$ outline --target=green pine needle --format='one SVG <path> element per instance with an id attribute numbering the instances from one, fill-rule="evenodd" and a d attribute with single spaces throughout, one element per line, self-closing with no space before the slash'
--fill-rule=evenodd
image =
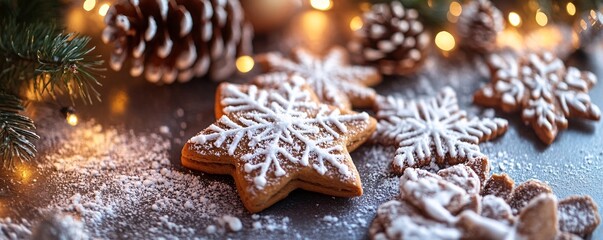
<path id="1" fill-rule="evenodd" d="M 0 166 L 6 169 L 13 169 L 18 161 L 31 161 L 34 157 L 36 153 L 36 148 L 32 141 L 39 139 L 39 136 L 32 130 L 35 130 L 35 126 L 32 120 L 20 113 L 24 110 L 24 108 L 20 99 L 13 95 L 4 93 L 0 93 L 0 155 L 2 160 Z"/>
<path id="2" fill-rule="evenodd" d="M 34 133 L 35 127 L 33 121 L 22 114 L 23 108 L 22 101 L 17 97 L 26 89 L 41 96 L 47 94 L 54 97 L 60 94 L 67 94 L 73 102 L 77 97 L 89 104 L 100 100 L 100 95 L 96 88 L 102 85 L 97 79 L 103 77 L 99 72 L 104 70 L 101 66 L 103 62 L 98 55 L 91 54 L 95 47 L 88 47 L 91 38 L 70 33 L 63 33 L 62 27 L 58 25 L 61 21 L 62 0 L 0 0 L 0 168 L 13 168 L 18 161 L 30 161 L 35 157 L 36 149 L 32 142 L 40 138 Z"/>
<path id="3" fill-rule="evenodd" d="M 90 54 L 95 48 L 87 46 L 90 41 L 90 37 L 84 37 L 74 34 L 64 34 L 59 32 L 55 24 L 42 22 L 32 23 L 19 23 L 7 19 L 0 27 L 0 89 L 17 92 L 25 86 L 33 87 L 32 91 L 41 95 L 47 92 L 52 96 L 63 93 L 68 95 L 73 99 L 78 97 L 88 104 L 96 100 L 100 101 L 100 95 L 95 88 L 102 85 L 96 78 L 100 77 L 98 72 L 105 70 L 100 67 L 102 63 L 101 57 Z M 34 83 L 29 86 L 25 83 Z"/>

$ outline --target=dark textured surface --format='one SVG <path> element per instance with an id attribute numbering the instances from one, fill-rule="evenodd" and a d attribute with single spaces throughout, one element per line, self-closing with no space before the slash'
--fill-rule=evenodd
<path id="1" fill-rule="evenodd" d="M 493 172 L 506 172 L 518 183 L 533 178 L 548 182 L 560 198 L 575 194 L 590 194 L 599 205 L 603 205 L 603 121 L 595 122 L 570 119 L 570 128 L 561 132 L 554 143 L 548 146 L 540 142 L 532 130 L 521 122 L 519 114 L 503 114 L 499 111 L 486 110 L 471 103 L 472 92 L 487 81 L 484 68 L 479 59 L 457 55 L 446 58 L 433 54 L 424 71 L 413 77 L 387 79 L 375 88 L 379 93 L 397 95 L 408 98 L 434 94 L 444 86 L 452 86 L 457 92 L 461 108 L 466 109 L 470 115 L 495 115 L 509 120 L 509 131 L 494 141 L 479 145 L 491 159 Z M 260 214 L 277 218 L 290 217 L 289 231 L 256 231 L 251 228 L 251 215 L 246 213 L 239 215 L 244 225 L 244 230 L 237 233 L 228 233 L 228 237 L 240 238 L 245 237 L 279 239 L 297 237 L 316 239 L 358 239 L 367 237 L 367 229 L 373 218 L 377 206 L 398 194 L 397 176 L 389 174 L 389 163 L 395 149 L 367 144 L 351 154 L 362 177 L 365 192 L 362 197 L 350 199 L 336 198 L 303 191 L 295 191 L 287 198 Z M 172 139 L 171 160 L 175 168 L 181 169 L 179 163 L 181 143 L 214 121 L 214 93 L 217 83 L 199 79 L 189 83 L 164 86 L 156 86 L 139 79 L 131 79 L 125 71 L 118 73 L 109 71 L 102 90 L 104 101 L 91 107 L 78 105 L 80 120 L 94 119 L 103 126 L 117 126 L 143 133 L 156 132 L 162 126 L 168 126 L 176 136 Z M 0 213 L 0 217 L 9 216 L 16 218 L 31 216 L 32 206 L 36 206 L 37 199 L 48 198 L 53 189 L 45 189 L 43 184 L 35 184 L 35 188 L 27 192 L 36 193 L 27 197 L 22 194 L 0 197 L 0 204 L 5 208 Z M 570 59 L 570 64 L 594 71 L 601 81 L 603 77 L 603 53 L 599 47 L 587 56 L 575 56 Z M 284 51 L 290 46 L 305 45 L 309 43 L 286 31 L 285 35 L 293 35 L 293 41 L 276 42 L 274 37 L 257 40 L 257 50 L 276 49 Z M 133 222 L 125 229 L 114 228 L 115 237 L 134 234 L 147 229 L 137 228 L 137 222 Z M 594 103 L 603 107 L 603 84 L 599 83 L 590 93 Z M 230 177 L 201 175 L 203 181 L 219 181 L 234 185 Z M 194 223 L 189 226 L 198 227 L 202 237 L 207 223 Z M 591 239 L 603 239 L 603 228 L 599 227 Z M 327 215 L 337 217 L 338 221 L 329 222 L 322 218 Z M 177 109 L 183 109 L 184 118 L 175 118 Z M 252 73 L 234 78 L 242 81 L 251 77 Z M 333 40 L 327 40 L 318 50 L 332 44 Z M 42 152 L 53 150 L 42 146 Z M 45 176 L 38 176 L 38 181 L 43 181 Z M 599 207 L 599 212 L 603 215 L 603 207 Z M 224 238 L 223 234 L 212 237 Z M 186 128 L 181 127 L 182 122 L 186 123 Z M 4 177 L 1 181 L 10 181 Z"/>

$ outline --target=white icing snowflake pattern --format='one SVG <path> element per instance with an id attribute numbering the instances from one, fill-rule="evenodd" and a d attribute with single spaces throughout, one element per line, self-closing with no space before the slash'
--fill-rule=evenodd
<path id="1" fill-rule="evenodd" d="M 222 93 L 225 97 L 222 100 L 224 114 L 217 122 L 190 140 L 199 148 L 222 148 L 230 155 L 244 162 L 244 170 L 246 174 L 254 175 L 253 182 L 258 189 L 263 189 L 268 182 L 268 175 L 279 177 L 286 175 L 291 166 L 302 167 L 310 167 L 322 175 L 327 174 L 330 168 L 335 168 L 342 178 L 351 178 L 355 177 L 344 161 L 351 161 L 342 139 L 358 133 L 349 131 L 350 127 L 360 127 L 363 131 L 369 123 L 369 116 L 365 113 L 342 114 L 339 109 L 322 104 L 316 103 L 311 92 L 300 77 L 293 76 L 291 81 L 283 83 L 279 89 L 259 89 L 251 84 L 246 90 L 236 85 L 227 85 Z"/>
<path id="2" fill-rule="evenodd" d="M 377 98 L 377 117 L 379 121 L 375 138 L 379 141 L 386 144 L 394 144 L 398 147 L 392 165 L 394 172 L 402 174 L 407 167 L 417 167 L 430 166 L 434 164 L 441 165 L 451 165 L 476 160 L 485 156 L 480 152 L 478 143 L 494 138 L 505 132 L 508 124 L 506 120 L 498 118 L 490 119 L 473 118 L 468 120 L 464 111 L 459 110 L 455 93 L 451 88 L 445 87 L 436 97 L 418 100 L 406 100 L 390 97 Z"/>
<path id="3" fill-rule="evenodd" d="M 560 129 L 567 128 L 569 117 L 576 117 L 594 120 L 598 120 L 601 114 L 599 108 L 593 104 L 587 92 L 592 88 L 597 81 L 596 77 L 593 73 L 579 70 L 573 67 L 566 68 L 562 61 L 550 53 L 538 54 L 531 53 L 522 58 L 518 58 L 510 54 L 494 54 L 489 59 L 489 63 L 493 69 L 492 82 L 476 92 L 475 99 L 478 104 L 495 107 L 499 107 L 506 112 L 522 111 L 522 120 L 532 126 L 541 140 L 548 144 L 552 143 Z"/>
<path id="4" fill-rule="evenodd" d="M 258 77 L 255 81 L 261 85 L 281 84 L 283 77 L 287 74 L 297 74 L 304 78 L 313 89 L 321 101 L 327 104 L 335 106 L 344 109 L 349 109 L 353 106 L 358 107 L 370 106 L 374 101 L 376 94 L 374 90 L 369 87 L 375 85 L 381 81 L 381 76 L 375 68 L 359 66 L 349 66 L 347 63 L 347 57 L 345 51 L 341 48 L 336 47 L 330 50 L 325 56 L 321 58 L 314 55 L 301 48 L 293 51 L 292 59 L 288 59 L 282 56 L 278 53 L 268 53 L 258 57 L 260 63 L 264 65 L 269 71 L 277 74 L 270 74 Z"/>

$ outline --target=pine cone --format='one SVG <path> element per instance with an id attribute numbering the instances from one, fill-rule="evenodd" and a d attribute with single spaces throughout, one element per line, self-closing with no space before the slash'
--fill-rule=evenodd
<path id="1" fill-rule="evenodd" d="M 503 30 L 504 21 L 500 12 L 497 8 L 493 6 L 491 2 L 487 0 L 476 0 L 467 4 L 463 7 L 463 11 L 459 19 L 457 27 L 458 33 L 461 39 L 461 46 L 467 49 L 483 53 L 492 52 L 496 47 L 496 42 L 497 34 Z"/>
<path id="2" fill-rule="evenodd" d="M 128 58 L 132 58 L 132 64 L 130 74 L 135 77 L 140 76 L 144 71 L 146 80 L 153 82 L 173 83 L 176 79 L 181 82 L 187 81 L 194 77 L 200 77 L 208 75 L 215 80 L 222 80 L 234 72 L 236 57 L 251 52 L 252 26 L 245 21 L 243 11 L 238 0 L 118 0 L 110 9 L 105 18 L 106 27 L 102 36 L 105 43 L 113 43 L 115 47 L 110 60 L 110 66 L 117 71 L 122 68 L 124 61 Z"/>
<path id="3" fill-rule="evenodd" d="M 364 64 L 372 64 L 379 68 L 382 73 L 389 75 L 395 74 L 402 75 L 413 73 L 421 66 L 427 55 L 426 51 L 429 43 L 429 34 L 425 32 L 423 25 L 418 19 L 418 12 L 413 9 L 405 9 L 400 2 L 392 2 L 388 3 L 374 5 L 371 11 L 367 12 L 363 15 L 363 27 L 355 32 L 354 39 L 349 43 L 349 48 L 352 53 L 354 61 Z"/>
<path id="4" fill-rule="evenodd" d="M 575 31 L 579 34 L 580 45 L 579 48 L 583 49 L 603 39 L 603 12 L 600 10 L 590 10 L 589 12 L 585 12 L 580 18 L 578 18 L 574 26 Z"/>

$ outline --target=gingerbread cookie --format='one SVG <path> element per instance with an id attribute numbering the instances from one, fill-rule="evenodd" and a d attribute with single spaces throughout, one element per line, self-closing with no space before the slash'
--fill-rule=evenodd
<path id="1" fill-rule="evenodd" d="M 283 83 L 278 88 L 260 89 L 253 85 L 240 85 L 224 83 L 219 86 L 216 98 L 216 122 L 189 140 L 182 149 L 182 164 L 186 167 L 210 173 L 221 174 L 231 174 L 234 178 L 244 206 L 251 212 L 258 212 L 284 198 L 293 190 L 299 188 L 335 196 L 346 197 L 360 196 L 362 192 L 361 180 L 349 154 L 371 136 L 376 127 L 376 121 L 367 114 L 344 110 L 320 103 L 317 97 L 301 77 L 295 76 Z"/>
<path id="2" fill-rule="evenodd" d="M 304 49 L 299 48 L 294 50 L 290 59 L 284 57 L 279 53 L 269 53 L 261 55 L 257 57 L 258 61 L 264 68 L 267 72 L 278 73 L 267 76 L 261 76 L 256 79 L 256 83 L 262 85 L 266 85 L 282 84 L 284 73 L 301 75 L 313 89 L 320 100 L 327 104 L 335 106 L 343 109 L 351 109 L 352 106 L 357 107 L 366 107 L 372 104 L 376 95 L 375 91 L 369 87 L 378 84 L 381 80 L 381 76 L 375 68 L 359 66 L 349 66 L 346 51 L 339 47 L 332 48 L 324 57 L 318 56 L 310 53 Z"/>
<path id="3" fill-rule="evenodd" d="M 511 197 L 521 194 L 539 192 L 545 184 L 535 181 L 527 182 L 513 189 L 513 182 L 500 182 L 510 180 L 508 177 L 498 177 L 487 181 L 490 186 L 511 186 L 509 200 L 493 195 L 480 195 L 481 187 L 479 177 L 471 168 L 461 164 L 441 170 L 436 174 L 421 169 L 407 168 L 400 180 L 400 198 L 383 204 L 378 208 L 376 217 L 369 229 L 369 234 L 372 239 L 557 239 L 578 239 L 592 233 L 600 221 L 596 204 L 587 196 L 574 196 L 560 201 L 551 193 L 543 193 L 533 196 Z M 511 205 L 522 205 L 517 213 L 513 213 Z M 522 204 L 515 203 L 521 198 Z M 524 199 L 527 203 L 523 204 Z"/>
<path id="4" fill-rule="evenodd" d="M 375 138 L 379 143 L 396 145 L 397 149 L 395 157 L 392 163 L 394 173 L 402 174 L 405 168 L 431 166 L 435 164 L 442 166 L 465 163 L 482 167 L 481 162 L 486 161 L 487 157 L 481 153 L 477 143 L 492 139 L 504 133 L 508 124 L 506 120 L 498 118 L 490 119 L 481 119 L 475 118 L 467 119 L 465 111 L 460 110 L 458 106 L 455 92 L 446 86 L 437 96 L 419 100 L 405 100 L 392 97 L 378 97 L 376 105 L 376 116 L 379 121 Z M 475 170 L 481 173 L 486 173 L 489 171 Z M 483 180 L 486 175 L 481 175 Z"/>
<path id="5" fill-rule="evenodd" d="M 506 112 L 512 112 L 521 111 L 523 121 L 534 129 L 538 137 L 547 144 L 551 144 L 560 130 L 567 128 L 568 118 L 573 117 L 594 120 L 600 120 L 600 109 L 592 103 L 587 93 L 598 80 L 593 73 L 579 70 L 573 67 L 566 67 L 563 62 L 552 54 L 547 52 L 543 54 L 530 53 L 520 58 L 508 53 L 490 55 L 488 62 L 491 67 L 492 82 L 483 87 L 474 94 L 474 102 L 481 105 L 500 108 Z"/>

